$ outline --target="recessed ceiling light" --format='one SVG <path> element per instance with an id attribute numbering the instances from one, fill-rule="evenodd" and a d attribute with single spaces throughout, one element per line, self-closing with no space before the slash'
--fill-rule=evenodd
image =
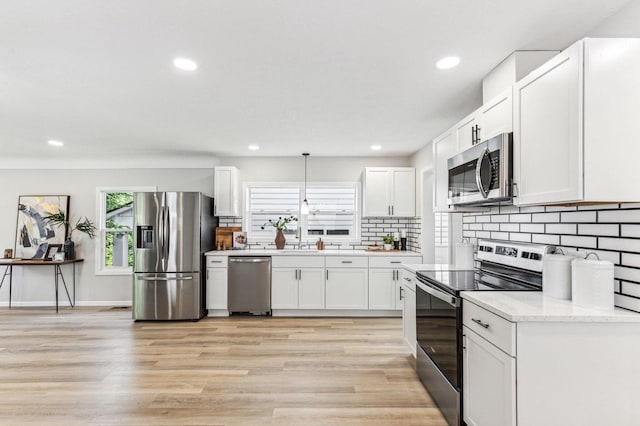
<path id="1" fill-rule="evenodd" d="M 436 63 L 436 67 L 443 70 L 452 68 L 456 66 L 460 63 L 460 58 L 456 56 L 449 56 L 451 57 L 446 57 L 441 59 Z"/>
<path id="2" fill-rule="evenodd" d="M 372 145 L 371 147 L 371 151 L 372 150 L 376 151 L 381 150 L 382 147 L 379 145 Z"/>
<path id="3" fill-rule="evenodd" d="M 60 141 L 54 140 L 50 140 L 49 139 L 48 144 L 52 146 L 59 147 L 64 146 L 64 143 Z"/>
<path id="4" fill-rule="evenodd" d="M 197 63 L 192 60 L 185 58 L 175 58 L 173 61 L 174 66 L 182 70 L 189 71 L 193 71 L 197 69 L 198 67 Z"/>
<path id="5" fill-rule="evenodd" d="M 260 149 L 261 148 L 257 145 L 249 145 L 248 148 L 250 150 L 256 151 Z"/>

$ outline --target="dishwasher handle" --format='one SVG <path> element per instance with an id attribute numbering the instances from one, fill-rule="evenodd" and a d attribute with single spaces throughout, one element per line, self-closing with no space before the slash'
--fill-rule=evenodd
<path id="1" fill-rule="evenodd" d="M 255 258 L 247 258 L 237 257 L 239 258 L 230 257 L 228 262 L 237 263 L 265 263 L 270 262 L 271 259 L 269 257 Z"/>

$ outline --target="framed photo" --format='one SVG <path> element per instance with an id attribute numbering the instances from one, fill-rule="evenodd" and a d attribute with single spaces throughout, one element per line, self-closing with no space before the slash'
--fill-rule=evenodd
<path id="1" fill-rule="evenodd" d="M 247 245 L 247 237 L 246 232 L 233 232 L 233 249 L 245 249 Z"/>
<path id="2" fill-rule="evenodd" d="M 14 253 L 15 258 L 45 258 L 49 244 L 63 244 L 66 236 L 66 228 L 54 225 L 44 220 L 44 217 L 60 212 L 69 218 L 69 206 L 70 196 L 66 195 L 20 195 L 18 201 L 16 235 L 16 241 Z"/>
<path id="3" fill-rule="evenodd" d="M 58 253 L 61 253 L 64 257 L 64 253 L 62 250 L 62 245 L 60 244 L 48 244 L 48 249 L 45 256 L 45 260 L 59 260 L 55 258 Z M 65 258 L 63 257 L 62 261 Z"/>

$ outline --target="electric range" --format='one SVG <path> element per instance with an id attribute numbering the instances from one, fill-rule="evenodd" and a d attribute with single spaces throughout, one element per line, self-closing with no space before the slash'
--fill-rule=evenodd
<path id="1" fill-rule="evenodd" d="M 417 362 L 417 373 L 450 425 L 462 425 L 462 386 L 462 302 L 460 291 L 540 291 L 542 287 L 542 256 L 555 252 L 555 246 L 529 244 L 492 240 L 479 240 L 476 256 L 476 268 L 468 270 L 449 269 L 445 268 L 417 271 L 416 300 Z"/>

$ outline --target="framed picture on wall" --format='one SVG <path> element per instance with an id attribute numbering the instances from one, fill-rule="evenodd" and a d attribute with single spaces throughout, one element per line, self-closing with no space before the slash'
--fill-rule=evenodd
<path id="1" fill-rule="evenodd" d="M 14 254 L 15 258 L 34 258 L 37 254 L 39 258 L 44 258 L 50 245 L 63 245 L 66 235 L 66 228 L 55 225 L 44 220 L 45 217 L 59 212 L 65 215 L 65 219 L 69 217 L 69 208 L 70 196 L 66 195 L 21 195 L 18 200 L 16 234 L 16 240 Z"/>

